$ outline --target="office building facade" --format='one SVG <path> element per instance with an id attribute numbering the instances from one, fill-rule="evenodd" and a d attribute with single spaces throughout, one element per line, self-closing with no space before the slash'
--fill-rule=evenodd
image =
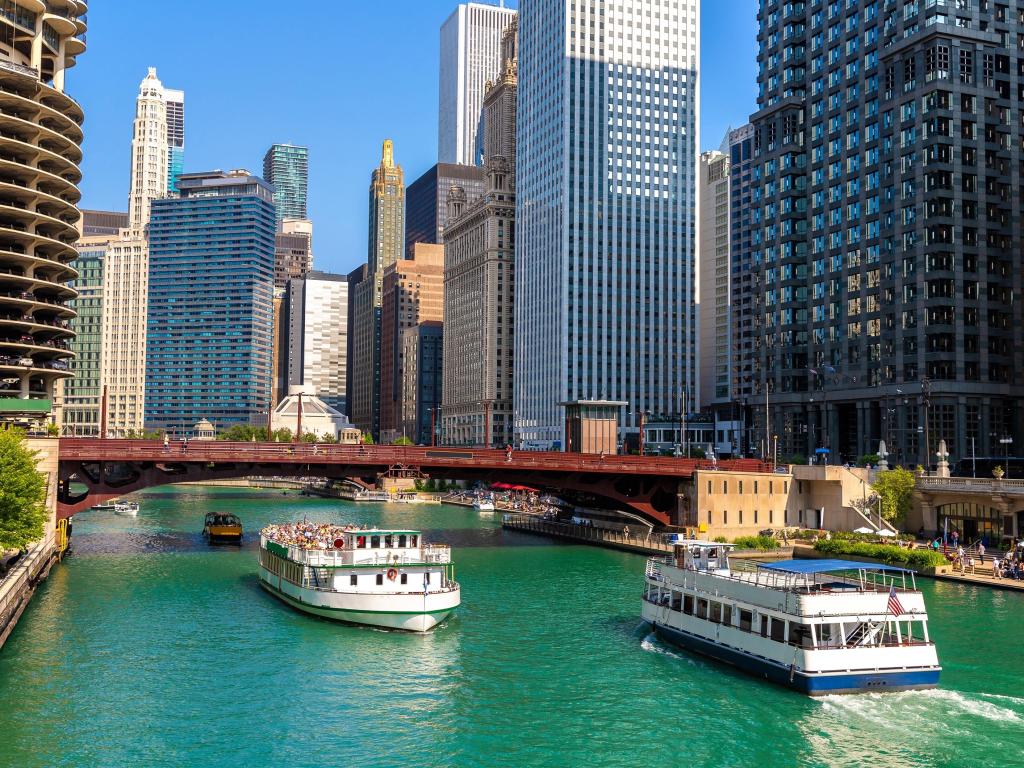
<path id="1" fill-rule="evenodd" d="M 437 139 L 437 162 L 464 165 L 479 165 L 482 159 L 483 141 L 480 130 L 484 96 L 488 80 L 501 70 L 501 36 L 517 13 L 509 8 L 478 3 L 461 3 L 441 26 L 441 56 L 439 72 Z"/>
<path id="2" fill-rule="evenodd" d="M 67 303 L 76 315 L 70 319 L 70 329 L 76 334 L 69 344 L 74 357 L 69 363 L 73 377 L 61 381 L 60 418 L 61 434 L 75 436 L 99 436 L 102 392 L 100 378 L 101 368 L 104 262 L 111 238 L 108 234 L 82 237 L 76 245 L 77 255 L 75 266 L 79 275 L 68 284 L 78 295 Z"/>
<path id="3" fill-rule="evenodd" d="M 443 378 L 443 323 L 436 321 L 425 321 L 402 330 L 400 340 L 403 362 L 399 400 L 399 419 L 401 435 L 420 445 L 436 444 L 437 414 L 441 402 Z"/>
<path id="4" fill-rule="evenodd" d="M 308 175 L 308 148 L 289 144 L 274 144 L 266 152 L 263 161 L 263 178 L 275 187 L 274 196 L 278 224 L 286 218 L 299 219 L 307 219 Z"/>
<path id="5" fill-rule="evenodd" d="M 1017 42 L 1024 30 L 1020 13 L 1002 3 L 860 2 L 790 5 L 787 14 L 762 2 L 759 14 L 759 110 L 753 117 L 763 220 L 760 244 L 767 307 L 760 359 L 769 397 L 769 433 L 779 436 L 780 452 L 846 461 L 876 450 L 884 438 L 891 463 L 933 465 L 939 440 L 945 440 L 952 458 L 1002 455 L 1002 439 L 1022 440 L 1024 319 L 1020 302 L 1024 252 L 1018 196 L 1022 158 L 1018 113 L 1023 79 Z"/>
<path id="6" fill-rule="evenodd" d="M 319 272 L 310 272 L 302 279 L 289 280 L 287 291 L 287 385 L 304 385 L 315 395 L 332 407 L 342 412 L 346 409 L 348 337 L 348 276 Z"/>
<path id="7" fill-rule="evenodd" d="M 678 413 L 684 394 L 695 386 L 695 209 L 698 113 L 699 3 L 694 0 L 633 0 L 609 6 L 594 0 L 523 0 L 519 10 L 519 81 L 517 111 L 516 203 L 515 382 L 516 442 L 528 447 L 564 446 L 565 402 L 587 400 L 628 402 L 620 411 L 624 434 L 637 435 L 641 412 Z"/>
<path id="8" fill-rule="evenodd" d="M 513 442 L 513 348 L 515 225 L 515 120 L 517 81 L 517 25 L 514 19 L 503 37 L 503 70 L 496 76 L 484 98 L 484 149 L 486 168 L 486 190 L 482 199 L 473 204 L 459 187 L 448 193 L 449 223 L 445 231 L 445 311 L 443 404 L 439 424 L 443 444 L 504 446 Z"/>
<path id="9" fill-rule="evenodd" d="M 73 246 L 78 238 L 78 213 L 83 110 L 65 91 L 65 73 L 85 49 L 85 3 L 67 2 L 62 5 L 60 24 L 44 15 L 41 3 L 11 0 L 0 14 L 0 154 L 3 158 L 3 183 L 0 193 L 0 416 L 5 423 L 37 423 L 51 415 L 56 381 L 70 377 L 73 331 L 69 322 L 75 313 L 66 304 L 77 294 L 65 284 L 79 276 L 72 264 L 77 255 Z"/>
<path id="10" fill-rule="evenodd" d="M 408 186 L 406 193 L 405 258 L 413 258 L 415 243 L 439 244 L 443 243 L 443 233 L 447 225 L 447 195 L 453 187 L 461 188 L 471 203 L 483 195 L 485 184 L 485 170 L 481 167 L 438 163 Z"/>
<path id="11" fill-rule="evenodd" d="M 425 321 L 443 322 L 444 306 L 444 270 L 445 250 L 441 245 L 417 243 L 413 259 L 401 259 L 388 266 L 384 272 L 382 286 L 380 349 L 380 438 L 382 442 L 392 442 L 402 435 L 401 399 L 403 367 L 402 331 Z"/>
<path id="12" fill-rule="evenodd" d="M 275 237 L 275 266 L 274 275 L 276 287 L 284 288 L 291 279 L 303 279 L 312 268 L 312 242 L 313 226 L 310 220 L 286 218 L 279 223 L 279 229 Z"/>
<path id="13" fill-rule="evenodd" d="M 394 162 L 393 144 L 391 140 L 383 142 L 381 163 L 372 173 L 369 191 L 369 232 L 366 274 L 356 283 L 350 297 L 353 307 L 352 332 L 352 355 L 349 362 L 352 372 L 352 385 L 349 390 L 351 418 L 356 427 L 378 439 L 380 432 L 381 317 L 381 295 L 384 271 L 388 266 L 401 259 L 404 251 L 405 184 L 402 168 Z"/>
<path id="14" fill-rule="evenodd" d="M 699 353 L 699 385 L 696 400 L 702 407 L 727 403 L 731 400 L 732 358 L 732 327 L 729 260 L 730 256 L 729 197 L 729 157 L 722 152 L 713 151 L 700 154 L 698 185 L 700 219 L 698 255 Z"/>
<path id="15" fill-rule="evenodd" d="M 207 418 L 219 431 L 234 424 L 265 424 L 270 404 L 272 315 L 275 217 L 272 187 L 244 171 L 185 174 L 179 180 L 180 197 L 153 201 L 150 229 L 149 296 L 146 372 L 145 424 L 149 428 L 159 428 L 178 435 L 189 435 L 197 422 Z"/>
<path id="16" fill-rule="evenodd" d="M 172 194 L 178 194 L 177 181 L 184 171 L 185 129 L 185 95 L 183 90 L 164 89 L 164 94 L 167 129 L 168 157 L 167 166 L 167 193 Z"/>

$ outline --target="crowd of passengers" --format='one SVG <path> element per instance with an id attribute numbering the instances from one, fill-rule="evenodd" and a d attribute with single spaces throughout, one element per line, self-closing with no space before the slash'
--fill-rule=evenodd
<path id="1" fill-rule="evenodd" d="M 419 538 L 417 534 L 401 534 L 375 533 L 371 535 L 363 535 L 359 532 L 373 530 L 363 526 L 341 526 L 333 524 L 304 521 L 300 522 L 268 525 L 261 530 L 261 535 L 274 542 L 289 546 L 296 546 L 302 549 L 333 549 L 337 540 L 343 540 L 346 533 L 356 533 L 355 548 L 402 548 L 418 546 Z"/>

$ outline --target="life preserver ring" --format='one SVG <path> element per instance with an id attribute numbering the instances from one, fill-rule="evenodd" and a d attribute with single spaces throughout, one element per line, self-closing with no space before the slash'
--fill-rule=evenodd
<path id="1" fill-rule="evenodd" d="M 387 577 L 389 581 L 394 581 L 397 577 L 398 573 L 396 568 L 389 568 L 387 572 Z"/>

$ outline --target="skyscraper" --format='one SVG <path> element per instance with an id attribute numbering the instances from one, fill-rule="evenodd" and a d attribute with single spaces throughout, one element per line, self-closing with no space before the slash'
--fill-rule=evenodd
<path id="1" fill-rule="evenodd" d="M 167 192 L 177 194 L 177 180 L 184 171 L 185 126 L 184 113 L 184 91 L 180 90 L 164 89 L 164 95 L 167 125 L 168 159 L 167 182 Z"/>
<path id="2" fill-rule="evenodd" d="M 432 167 L 406 188 L 405 242 L 406 258 L 413 258 L 414 247 L 418 243 L 439 244 L 443 242 L 443 233 L 447 223 L 447 196 L 452 187 L 461 187 L 469 202 L 474 202 L 481 197 L 484 191 L 484 169 L 480 167 L 440 163 Z"/>
<path id="3" fill-rule="evenodd" d="M 481 162 L 482 140 L 479 131 L 482 115 L 482 104 L 487 81 L 502 69 L 501 52 L 502 34 L 515 15 L 515 11 L 501 7 L 470 2 L 458 5 L 441 27 L 440 34 L 438 162 L 477 166 Z"/>
<path id="4" fill-rule="evenodd" d="M 169 147 L 167 115 L 168 106 L 167 93 L 157 76 L 155 68 L 150 68 L 140 85 L 132 137 L 128 226 L 111 242 L 103 262 L 103 289 L 105 304 L 102 319 L 102 330 L 100 386 L 106 393 L 106 430 L 109 435 L 119 437 L 142 430 L 144 417 L 149 247 L 147 233 L 151 201 L 165 197 L 168 190 Z"/>
<path id="5" fill-rule="evenodd" d="M 459 187 L 451 190 L 447 200 L 450 211 L 445 232 L 445 309 L 443 407 L 438 423 L 443 444 L 481 444 L 502 446 L 512 443 L 513 345 L 515 217 L 515 123 L 517 80 L 517 24 L 514 18 L 503 38 L 503 68 L 484 97 L 484 153 L 486 169 L 486 192 L 478 202 L 471 202 Z"/>
<path id="6" fill-rule="evenodd" d="M 403 356 L 402 331 L 424 321 L 442 321 L 444 310 L 444 247 L 439 245 L 419 243 L 415 246 L 414 259 L 399 259 L 385 268 L 382 285 L 380 348 L 380 410 L 379 429 L 381 442 L 392 442 L 401 436 L 402 421 L 401 412 Z"/>
<path id="7" fill-rule="evenodd" d="M 145 426 L 166 429 L 176 434 L 189 434 L 198 420 L 209 419 L 219 430 L 234 424 L 265 424 L 270 400 L 273 272 L 275 219 L 272 189 L 261 179 L 242 171 L 184 174 L 179 180 L 180 197 L 154 200 L 150 225 L 149 300 L 146 375 Z"/>
<path id="8" fill-rule="evenodd" d="M 287 385 L 305 384 L 319 398 L 341 412 L 346 409 L 348 334 L 348 284 L 346 276 L 320 272 L 310 272 L 302 279 L 289 280 L 287 291 L 288 336 L 287 343 Z"/>
<path id="9" fill-rule="evenodd" d="M 284 288 L 290 279 L 302 279 L 312 268 L 312 242 L 313 226 L 311 221 L 304 219 L 292 219 L 288 218 L 278 222 L 279 230 L 276 235 L 275 248 L 275 287 Z"/>
<path id="10" fill-rule="evenodd" d="M 759 12 L 760 62 L 758 112 L 752 117 L 763 219 L 760 243 L 767 308 L 759 357 L 769 396 L 769 434 L 779 436 L 781 454 L 822 455 L 832 461 L 852 461 L 886 441 L 892 463 L 932 465 L 939 440 L 945 440 L 952 458 L 1003 455 L 1001 439 L 1012 438 L 1015 451 L 1024 439 L 1024 361 L 1024 316 L 1021 299 L 1024 259 L 1019 193 L 1024 155 L 1018 135 L 1020 93 L 1024 86 L 1016 41 L 1024 34 L 1020 12 L 1003 3 L 855 2 L 793 5 L 781 14 L 763 2 Z"/>
<path id="11" fill-rule="evenodd" d="M 273 144 L 266 152 L 263 161 L 263 169 L 264 179 L 275 187 L 274 198 L 278 224 L 285 218 L 307 219 L 308 169 L 308 148 L 289 144 Z"/>
<path id="12" fill-rule="evenodd" d="M 699 36 L 699 3 L 695 0 L 625 0 L 615 5 L 589 0 L 523 0 L 519 13 L 519 82 L 517 115 L 516 200 L 515 384 L 516 435 L 530 447 L 562 444 L 565 424 L 563 403 L 594 399 L 629 402 L 620 415 L 630 433 L 637 434 L 641 412 L 678 413 L 684 390 L 694 391 L 694 282 Z"/>
<path id="13" fill-rule="evenodd" d="M 399 426 L 396 430 L 416 444 L 431 445 L 434 441 L 431 435 L 431 429 L 437 430 L 436 413 L 441 400 L 443 355 L 443 323 L 439 321 L 423 321 L 414 326 L 401 330 L 400 341 L 403 362 L 398 407 Z"/>
<path id="14" fill-rule="evenodd" d="M 381 293 L 384 269 L 403 257 L 404 243 L 405 186 L 402 168 L 394 162 L 392 140 L 384 140 L 381 162 L 372 174 L 369 192 L 369 231 L 366 275 L 352 284 L 354 289 L 350 296 L 352 304 L 352 354 L 349 359 L 352 385 L 349 391 L 351 419 L 357 427 L 377 438 L 379 434 L 380 400 L 380 331 Z"/>
<path id="15" fill-rule="evenodd" d="M 699 399 L 693 398 L 702 407 L 729 403 L 731 394 L 732 320 L 731 322 L 729 251 L 730 241 L 729 218 L 729 156 L 719 151 L 701 153 L 699 160 L 699 195 L 700 217 L 698 259 L 699 351 Z"/>

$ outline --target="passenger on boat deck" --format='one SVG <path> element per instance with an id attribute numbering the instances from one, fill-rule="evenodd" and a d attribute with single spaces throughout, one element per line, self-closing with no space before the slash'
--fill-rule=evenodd
<path id="1" fill-rule="evenodd" d="M 335 540 L 342 536 L 346 532 L 354 529 L 350 526 L 340 526 L 326 523 L 304 522 L 277 524 L 271 524 L 262 529 L 261 534 L 267 538 L 281 544 L 296 546 L 306 549 L 322 549 L 333 548 Z"/>

